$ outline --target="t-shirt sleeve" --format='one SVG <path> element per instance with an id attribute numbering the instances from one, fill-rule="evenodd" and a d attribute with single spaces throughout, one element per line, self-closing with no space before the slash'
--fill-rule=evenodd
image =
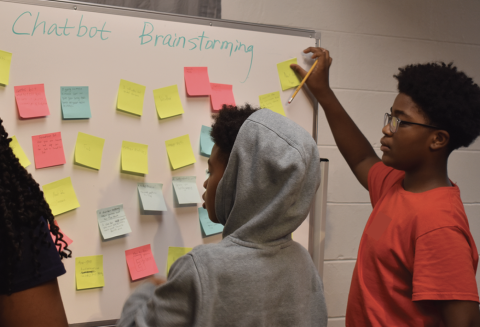
<path id="1" fill-rule="evenodd" d="M 381 161 L 372 166 L 369 171 L 368 176 L 368 188 L 372 205 L 374 208 L 378 201 L 385 192 L 387 190 L 395 184 L 399 179 L 403 177 L 405 173 L 403 172 L 387 166 Z"/>
<path id="2" fill-rule="evenodd" d="M 415 249 L 413 280 L 413 292 L 412 301 L 429 300 L 459 300 L 479 302 L 479 299 L 475 276 L 476 266 L 479 262 L 473 256 L 473 251 L 466 236 L 456 227 L 443 227 L 427 233 L 417 238 Z"/>

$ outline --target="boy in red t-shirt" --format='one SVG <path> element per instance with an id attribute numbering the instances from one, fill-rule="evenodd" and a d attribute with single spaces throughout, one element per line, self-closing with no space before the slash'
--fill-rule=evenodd
<path id="1" fill-rule="evenodd" d="M 381 150 L 383 154 L 381 161 L 370 144 L 349 116 L 335 96 L 329 85 L 328 74 L 332 60 L 327 50 L 320 48 L 307 48 L 304 53 L 312 52 L 318 63 L 306 83 L 323 108 L 337 145 L 359 182 L 369 191 L 373 210 L 367 223 L 359 246 L 358 257 L 352 279 L 347 308 L 346 323 L 347 327 L 360 326 L 480 326 L 479 298 L 475 277 L 479 258 L 460 196 L 459 188 L 449 180 L 447 170 L 448 157 L 453 150 L 471 144 L 480 133 L 480 89 L 473 81 L 451 64 L 437 63 L 410 65 L 400 69 L 397 79 L 399 92 L 389 112 L 385 114 Z M 297 65 L 291 65 L 303 78 L 307 72 Z"/>

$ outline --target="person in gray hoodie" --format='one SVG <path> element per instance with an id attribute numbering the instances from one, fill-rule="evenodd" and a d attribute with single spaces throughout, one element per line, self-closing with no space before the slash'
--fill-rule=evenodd
<path id="1" fill-rule="evenodd" d="M 144 327 L 163 326 L 249 326 L 327 326 L 327 316 L 322 282 L 306 249 L 292 240 L 291 235 L 306 218 L 320 181 L 319 153 L 313 138 L 301 127 L 292 121 L 268 109 L 256 110 L 247 105 L 243 108 L 225 107 L 219 113 L 212 127 L 212 138 L 215 144 L 209 162 L 209 177 L 205 182 L 204 204 L 212 221 L 224 225 L 222 241 L 216 244 L 200 245 L 174 263 L 171 268 L 166 282 L 160 286 L 147 282 L 140 286 L 125 303 L 118 327 L 134 326 Z"/>

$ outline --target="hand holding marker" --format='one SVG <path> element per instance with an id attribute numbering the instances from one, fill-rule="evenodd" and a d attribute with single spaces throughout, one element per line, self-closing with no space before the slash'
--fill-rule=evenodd
<path id="1" fill-rule="evenodd" d="M 305 77 L 304 78 L 300 84 L 297 88 L 292 97 L 288 100 L 288 104 L 290 104 L 293 100 L 297 94 L 303 86 L 310 75 L 315 67 L 318 61 L 316 59 L 315 61 Z"/>

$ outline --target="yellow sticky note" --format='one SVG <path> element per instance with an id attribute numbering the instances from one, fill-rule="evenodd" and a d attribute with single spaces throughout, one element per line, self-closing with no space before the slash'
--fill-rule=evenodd
<path id="1" fill-rule="evenodd" d="M 75 149 L 75 162 L 79 164 L 93 168 L 99 170 L 101 166 L 102 156 L 105 140 L 105 139 L 79 132 L 77 138 Z"/>
<path id="2" fill-rule="evenodd" d="M 148 145 L 133 142 L 123 141 L 122 144 L 122 153 L 121 157 L 122 165 L 122 170 L 130 172 L 144 174 L 148 174 Z"/>
<path id="3" fill-rule="evenodd" d="M 77 290 L 95 288 L 104 287 L 105 283 L 104 281 L 103 262 L 103 255 L 94 255 L 96 256 L 75 257 L 75 266 L 76 286 Z"/>
<path id="4" fill-rule="evenodd" d="M 10 143 L 10 147 L 11 147 L 14 154 L 19 160 L 20 164 L 24 167 L 26 167 L 30 165 L 31 163 L 27 157 L 25 153 L 22 148 L 18 142 L 17 138 L 15 136 L 11 136 L 12 140 Z"/>
<path id="5" fill-rule="evenodd" d="M 277 64 L 277 68 L 282 88 L 282 90 L 286 90 L 297 86 L 301 83 L 301 81 L 297 75 L 295 73 L 290 67 L 291 64 L 297 64 L 297 60 L 298 59 L 294 58 Z"/>
<path id="6" fill-rule="evenodd" d="M 157 89 L 153 91 L 156 108 L 158 115 L 162 119 L 182 114 L 184 113 L 183 107 L 180 98 L 177 85 L 173 85 L 166 87 Z"/>
<path id="7" fill-rule="evenodd" d="M 79 207 L 80 205 L 77 199 L 70 177 L 69 177 L 44 185 L 43 188 L 45 199 L 49 205 L 51 209 L 54 216 L 61 214 Z"/>
<path id="8" fill-rule="evenodd" d="M 169 271 L 174 262 L 181 257 L 191 251 L 192 251 L 192 248 L 184 247 L 169 247 L 168 249 L 167 262 L 166 275 L 168 276 Z"/>
<path id="9" fill-rule="evenodd" d="M 174 170 L 194 163 L 196 162 L 193 151 L 188 134 L 176 138 L 165 141 L 167 151 L 170 162 Z"/>
<path id="10" fill-rule="evenodd" d="M 0 50 L 0 84 L 7 85 L 8 85 L 9 81 L 10 69 L 11 65 L 12 53 Z"/>
<path id="11" fill-rule="evenodd" d="M 267 108 L 271 110 L 284 116 L 286 116 L 284 110 L 281 100 L 279 91 L 275 91 L 277 92 L 274 92 L 262 95 L 259 96 L 260 106 L 262 108 Z"/>
<path id="12" fill-rule="evenodd" d="M 119 88 L 118 92 L 117 103 L 117 109 L 134 114 L 140 116 L 142 115 L 143 111 L 144 96 L 146 87 L 142 85 L 131 82 L 121 79 Z"/>

